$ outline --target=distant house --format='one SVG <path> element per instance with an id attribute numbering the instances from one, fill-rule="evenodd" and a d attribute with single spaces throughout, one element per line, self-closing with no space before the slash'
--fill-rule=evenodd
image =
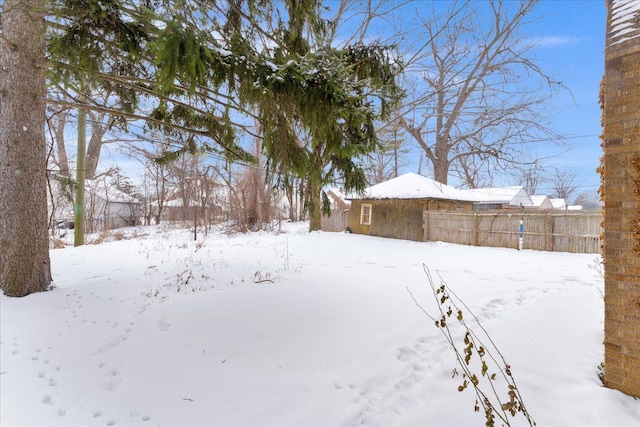
<path id="1" fill-rule="evenodd" d="M 424 217 L 423 212 L 427 210 L 464 211 L 472 211 L 475 196 L 467 192 L 462 191 L 414 173 L 408 173 L 390 180 L 367 188 L 362 195 L 355 195 L 346 198 L 352 201 L 348 219 L 349 228 L 353 233 L 417 241 L 424 241 Z"/>
<path id="2" fill-rule="evenodd" d="M 533 207 L 542 210 L 552 210 L 554 209 L 554 205 L 553 205 L 549 196 L 543 195 L 532 195 L 530 197 L 533 203 Z"/>
<path id="3" fill-rule="evenodd" d="M 551 202 L 554 209 L 559 210 L 566 210 L 567 208 L 567 204 L 565 199 L 563 198 L 551 198 L 550 201 Z"/>
<path id="4" fill-rule="evenodd" d="M 87 231 L 92 232 L 103 230 L 114 229 L 123 227 L 139 225 L 141 214 L 141 203 L 133 196 L 123 192 L 114 187 L 106 187 L 103 182 L 88 182 L 86 190 L 86 213 Z"/>
<path id="5" fill-rule="evenodd" d="M 133 200 L 103 200 L 98 203 L 103 203 L 102 210 L 103 215 L 99 218 L 108 229 L 113 229 L 131 226 L 140 225 L 140 213 L 141 203 Z"/>
<path id="6" fill-rule="evenodd" d="M 529 208 L 534 206 L 533 201 L 522 186 L 512 186 L 510 187 L 488 188 L 483 188 L 464 190 L 459 190 L 466 193 L 474 199 L 474 209 L 475 211 Z"/>

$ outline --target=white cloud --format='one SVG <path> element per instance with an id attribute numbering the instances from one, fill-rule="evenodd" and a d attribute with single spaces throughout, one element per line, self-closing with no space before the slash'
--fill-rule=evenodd
<path id="1" fill-rule="evenodd" d="M 575 37 L 565 36 L 541 36 L 537 37 L 529 38 L 525 41 L 532 45 L 538 47 L 559 46 L 573 44 L 579 41 L 579 38 Z"/>

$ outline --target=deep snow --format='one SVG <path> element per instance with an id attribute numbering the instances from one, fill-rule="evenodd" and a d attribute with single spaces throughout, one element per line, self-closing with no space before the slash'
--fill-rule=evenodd
<path id="1" fill-rule="evenodd" d="M 427 312 L 435 314 L 436 307 L 422 264 L 444 280 L 481 320 L 509 364 L 528 409 L 539 426 L 640 426 L 640 401 L 601 386 L 597 369 L 603 359 L 603 286 L 598 256 L 471 247 L 436 242 L 420 243 L 339 233 L 306 233 L 306 224 L 294 224 L 277 234 L 271 232 L 231 235 L 213 233 L 194 242 L 192 231 L 139 228 L 136 238 L 51 251 L 56 289 L 17 300 L 0 296 L 0 426 L 411 426 L 484 426 L 484 415 L 473 411 L 475 397 L 470 389 L 459 394 L 460 377 L 450 378 L 457 363 L 438 328 L 415 304 L 408 289 Z M 513 425 L 523 425 L 524 419 L 516 416 Z"/>

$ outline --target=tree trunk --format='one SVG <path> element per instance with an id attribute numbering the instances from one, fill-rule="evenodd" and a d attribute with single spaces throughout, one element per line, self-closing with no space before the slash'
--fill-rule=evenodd
<path id="1" fill-rule="evenodd" d="M 309 224 L 309 232 L 321 230 L 321 216 L 322 212 L 321 201 L 321 192 L 320 185 L 311 178 L 309 180 L 307 189 L 308 193 L 308 202 Z"/>
<path id="2" fill-rule="evenodd" d="M 43 0 L 5 0 L 1 17 L 3 33 L 0 42 L 0 68 L 2 76 L 0 90 L 0 287 L 6 296 L 20 297 L 48 289 L 51 279 L 47 226 L 46 169 L 45 110 L 46 90 L 43 65 L 45 48 L 44 35 L 44 20 L 40 11 L 44 9 Z"/>
<path id="3" fill-rule="evenodd" d="M 100 159 L 101 149 L 104 144 L 104 137 L 110 127 L 113 123 L 113 118 L 107 118 L 107 120 L 104 124 L 103 121 L 106 115 L 101 113 L 87 112 L 91 121 L 91 135 L 86 152 L 86 162 L 85 166 L 86 174 L 86 179 L 95 179 L 97 168 Z"/>
<path id="4" fill-rule="evenodd" d="M 448 162 L 438 161 L 433 164 L 434 172 L 434 180 L 440 183 L 447 185 L 448 183 L 448 177 L 449 167 Z"/>
<path id="5" fill-rule="evenodd" d="M 70 112 L 66 110 L 56 114 L 51 118 L 51 122 L 54 123 L 54 136 L 57 149 L 57 160 L 60 171 L 60 175 L 67 177 L 70 177 L 68 158 L 64 141 L 65 126 Z"/>
<path id="6" fill-rule="evenodd" d="M 74 246 L 79 246 L 84 245 L 85 223 L 85 195 L 86 175 L 85 171 L 86 159 L 85 153 L 86 147 L 86 134 L 87 114 L 85 109 L 78 109 L 78 116 L 77 158 L 76 173 L 76 186 L 74 210 Z"/>

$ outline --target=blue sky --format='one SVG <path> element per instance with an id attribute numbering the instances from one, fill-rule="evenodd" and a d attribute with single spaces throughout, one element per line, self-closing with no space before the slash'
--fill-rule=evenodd
<path id="1" fill-rule="evenodd" d="M 538 39 L 539 44 L 532 52 L 537 62 L 547 74 L 564 83 L 570 92 L 559 93 L 549 106 L 551 120 L 548 125 L 553 131 L 566 136 L 564 147 L 547 141 L 536 145 L 534 154 L 545 159 L 545 163 L 548 168 L 576 174 L 575 184 L 577 188 L 573 197 L 584 191 L 595 192 L 601 183 L 596 171 L 601 153 L 599 136 L 601 132 L 598 98 L 599 86 L 604 68 L 604 42 L 606 9 L 604 0 L 543 0 L 534 12 L 533 22 L 523 30 L 524 36 Z M 126 161 L 105 146 L 104 159 L 116 157 L 126 173 L 136 174 L 143 169 L 139 163 Z M 540 183 L 537 193 L 551 194 L 554 188 L 548 183 Z M 507 182 L 500 182 L 495 185 L 520 185 L 512 180 Z M 419 6 L 420 2 L 415 0 L 410 6 Z M 409 171 L 416 172 L 418 167 L 411 167 Z M 329 5 L 338 3 L 328 0 Z"/>
<path id="2" fill-rule="evenodd" d="M 536 47 L 530 51 L 530 58 L 535 60 L 544 73 L 563 83 L 568 90 L 557 93 L 548 105 L 548 120 L 546 127 L 564 137 L 563 142 L 544 141 L 529 145 L 530 153 L 534 158 L 541 158 L 548 174 L 555 174 L 554 170 L 576 176 L 573 183 L 576 188 L 572 198 L 583 192 L 596 192 L 600 184 L 600 178 L 596 171 L 601 153 L 599 136 L 601 132 L 600 109 L 598 102 L 599 85 L 604 69 L 604 44 L 606 9 L 604 0 L 542 0 L 528 19 L 529 23 L 520 29 L 520 35 L 526 39 L 536 40 Z M 494 185 L 521 185 L 514 177 L 495 177 Z M 540 194 L 553 194 L 553 185 L 549 182 L 541 182 L 536 191 Z M 421 7 L 421 2 L 415 1 L 408 4 L 409 11 Z M 406 167 L 407 171 L 417 171 L 417 160 Z M 450 175 L 450 185 L 458 185 L 455 178 Z M 440 0 L 437 6 L 445 6 L 445 0 Z M 486 13 L 486 9 L 480 9 L 480 13 Z"/>
<path id="3" fill-rule="evenodd" d="M 571 137 L 566 140 L 567 146 L 563 149 L 556 147 L 546 150 L 553 154 L 558 153 L 557 157 L 549 159 L 548 164 L 559 169 L 576 172 L 577 177 L 575 182 L 579 187 L 578 192 L 597 190 L 600 179 L 596 171 L 602 151 L 600 146 L 601 120 L 601 113 L 598 101 L 599 87 L 604 70 L 604 46 L 606 15 L 605 0 L 543 0 L 537 10 L 538 19 L 528 30 L 535 36 L 547 41 L 536 48 L 535 52 L 542 66 L 551 74 L 566 85 L 573 95 L 573 99 L 568 96 L 557 97 L 554 102 L 554 117 L 550 125 L 557 132 Z M 542 184 L 541 190 L 549 190 L 549 186 Z"/>

